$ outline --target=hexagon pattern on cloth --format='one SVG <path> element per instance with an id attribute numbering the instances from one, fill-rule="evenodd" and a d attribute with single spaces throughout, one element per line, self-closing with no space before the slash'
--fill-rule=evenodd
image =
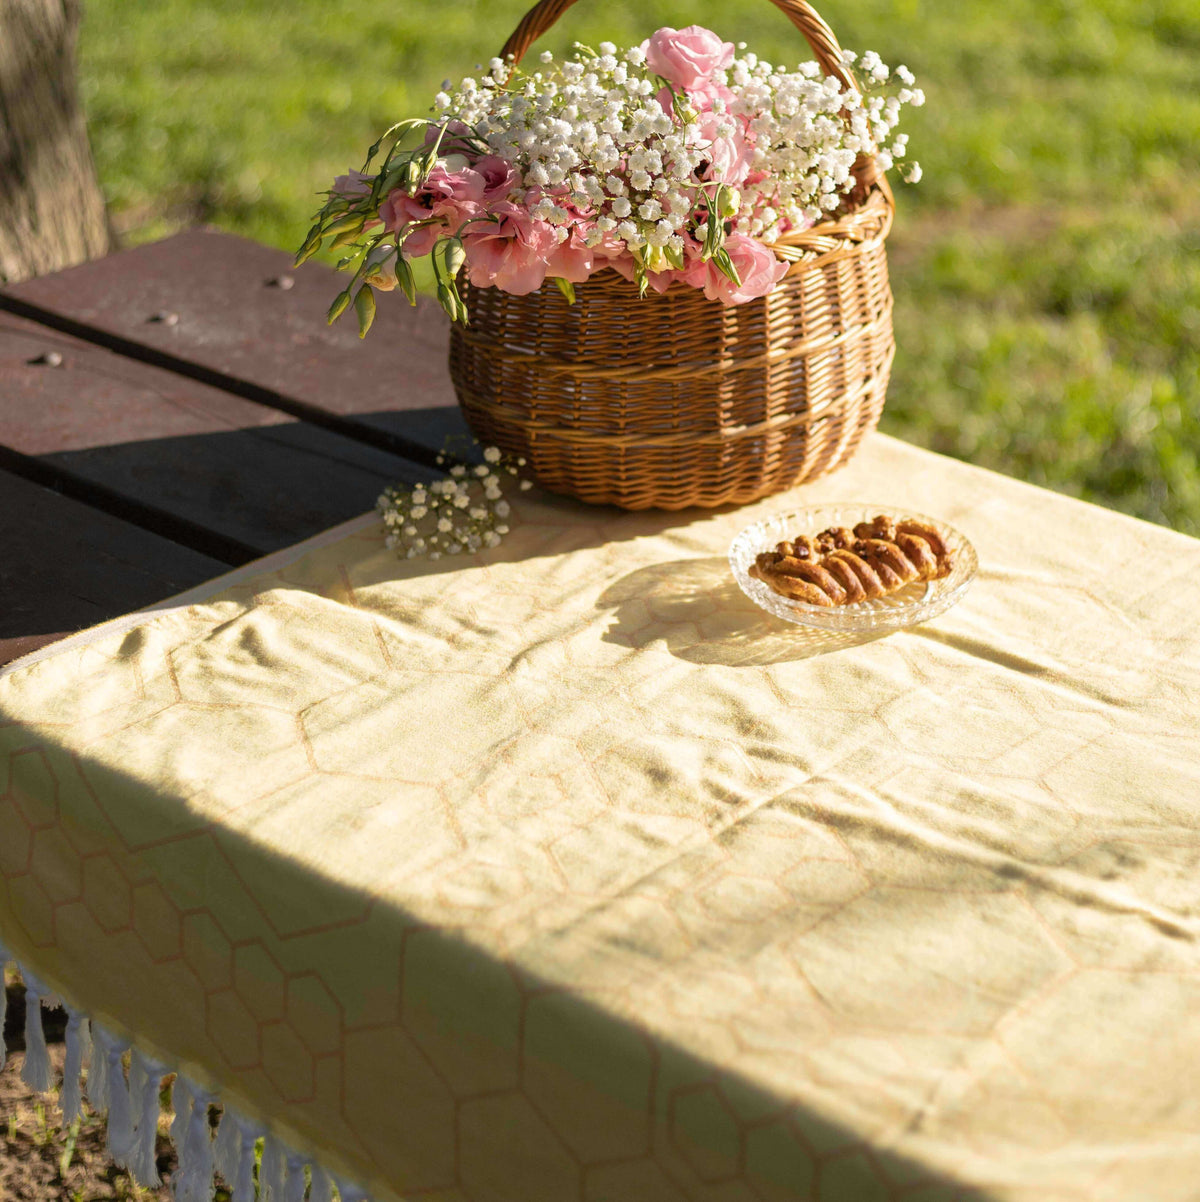
<path id="1" fill-rule="evenodd" d="M 382 1198 L 444 1202 L 908 1202 L 1187 1199 L 1200 1173 L 1200 976 L 1200 632 L 1194 614 L 1200 543 L 877 437 L 838 475 L 737 512 L 632 515 L 529 493 L 514 505 L 513 531 L 497 550 L 435 562 L 395 560 L 371 519 L 288 563 L 245 571 L 209 599 L 94 632 L 0 677 L 0 941 L 55 991 Z M 723 556 L 738 529 L 774 511 L 833 499 L 934 513 L 968 533 L 983 567 L 965 601 L 932 625 L 868 641 L 784 626 L 738 593 Z"/>

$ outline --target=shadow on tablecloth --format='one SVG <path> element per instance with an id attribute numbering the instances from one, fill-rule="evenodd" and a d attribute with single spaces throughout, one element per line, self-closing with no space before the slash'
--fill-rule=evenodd
<path id="1" fill-rule="evenodd" d="M 599 599 L 598 608 L 613 610 L 613 623 L 604 637 L 607 642 L 640 649 L 660 640 L 674 656 L 695 663 L 744 667 L 796 661 L 844 649 L 884 637 L 881 633 L 852 633 L 817 629 L 783 621 L 764 612 L 739 590 L 724 556 L 658 563 L 631 572 L 609 587 Z"/>

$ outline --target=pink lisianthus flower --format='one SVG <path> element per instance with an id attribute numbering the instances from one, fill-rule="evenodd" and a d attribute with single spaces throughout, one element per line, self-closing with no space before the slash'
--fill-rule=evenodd
<path id="1" fill-rule="evenodd" d="M 681 30 L 668 27 L 660 28 L 644 45 L 647 68 L 678 87 L 690 90 L 698 87 L 710 79 L 715 71 L 728 68 L 733 63 L 735 48 L 732 43 L 724 42 L 714 33 L 698 25 L 693 25 Z"/>
<path id="2" fill-rule="evenodd" d="M 419 257 L 429 254 L 438 238 L 455 233 L 467 221 L 479 215 L 482 210 L 486 184 L 485 176 L 465 165 L 466 161 L 459 156 L 450 156 L 436 164 L 417 193 L 411 197 L 402 189 L 393 190 L 380 208 L 380 216 L 386 229 L 397 234 L 407 225 L 428 221 L 434 222 L 411 231 L 404 240 L 405 257 Z"/>
<path id="3" fill-rule="evenodd" d="M 372 177 L 360 171 L 352 170 L 346 174 L 335 177 L 331 192 L 350 200 L 370 193 Z"/>
<path id="4" fill-rule="evenodd" d="M 430 253 L 437 239 L 450 232 L 447 223 L 434 215 L 426 197 L 411 197 L 401 189 L 395 189 L 384 201 L 379 210 L 385 229 L 403 239 L 403 250 L 406 258 L 420 257 Z M 414 228 L 408 228 L 414 224 L 427 221 L 432 223 Z"/>
<path id="5" fill-rule="evenodd" d="M 494 286 L 514 295 L 525 295 L 538 289 L 546 278 L 549 258 L 557 248 L 554 227 L 531 216 L 524 208 L 507 201 L 499 201 L 488 210 L 494 222 L 480 222 L 463 236 L 469 280 L 474 287 Z"/>
<path id="6" fill-rule="evenodd" d="M 431 210 L 435 215 L 449 217 L 456 213 L 460 213 L 465 217 L 476 214 L 484 198 L 487 182 L 482 174 L 468 165 L 466 159 L 459 155 L 453 155 L 438 161 L 429 173 L 417 195 L 418 199 L 428 197 Z"/>
<path id="7" fill-rule="evenodd" d="M 707 157 L 708 163 L 703 178 L 739 188 L 744 183 L 750 172 L 754 151 L 753 145 L 747 136 L 748 132 L 743 122 L 735 117 L 708 112 L 701 116 L 699 123 L 700 135 L 711 144 L 703 152 Z M 718 136 L 718 129 L 733 125 L 733 133 L 725 137 Z"/>
<path id="8" fill-rule="evenodd" d="M 583 283 L 597 270 L 595 251 L 585 246 L 573 230 L 571 235 L 552 250 L 547 263 L 546 274 L 548 278 L 560 278 L 571 283 Z"/>
<path id="9" fill-rule="evenodd" d="M 693 286 L 703 288 L 706 298 L 730 305 L 741 304 L 768 294 L 789 270 L 789 264 L 778 259 L 767 246 L 748 236 L 734 233 L 726 237 L 725 246 L 741 281 L 737 285 L 725 276 L 711 261 L 694 260 L 685 270 L 684 279 Z"/>
<path id="10" fill-rule="evenodd" d="M 472 169 L 482 177 L 484 184 L 482 199 L 487 204 L 499 200 L 507 200 L 510 192 L 521 185 L 521 177 L 511 163 L 497 156 L 490 155 L 477 160 Z"/>
<path id="11" fill-rule="evenodd" d="M 435 123 L 427 126 L 423 143 L 426 148 L 438 145 L 440 154 L 447 154 L 451 152 L 466 149 L 468 144 L 464 139 L 474 134 L 468 125 L 458 120 L 449 120 L 445 125 L 445 133 L 441 124 Z"/>
<path id="12" fill-rule="evenodd" d="M 676 281 L 684 278 L 684 273 L 672 269 L 660 272 L 648 271 L 645 276 L 649 288 L 658 293 L 663 293 Z M 636 279 L 634 258 L 626 251 L 608 259 L 603 265 L 612 268 L 626 279 L 632 282 Z"/>

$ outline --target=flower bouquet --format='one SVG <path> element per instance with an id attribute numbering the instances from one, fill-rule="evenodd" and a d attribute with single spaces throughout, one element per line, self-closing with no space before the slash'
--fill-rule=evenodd
<path id="1" fill-rule="evenodd" d="M 520 66 L 526 49 L 567 4 L 542 0 L 482 75 L 444 86 L 431 117 L 400 122 L 372 147 L 363 169 L 338 178 L 300 253 L 303 259 L 327 242 L 348 252 L 339 265 L 353 275 L 330 309 L 331 321 L 354 305 L 364 336 L 376 315 L 376 292 L 400 289 L 415 301 L 412 260 L 430 257 L 441 303 L 452 319 L 451 369 L 463 408 L 478 438 L 528 460 L 533 477 L 550 488 L 629 507 L 717 504 L 764 495 L 839 463 L 879 417 L 891 352 L 890 307 L 882 245 L 891 217 L 891 194 L 881 174 L 906 153 L 906 135 L 895 132 L 902 106 L 924 100 L 905 67 L 891 72 L 876 54 L 845 54 L 816 14 L 799 0 L 775 0 L 807 37 L 820 59 L 788 71 L 698 26 L 660 29 L 638 47 L 580 47 L 563 63 L 544 52 L 537 71 Z M 861 92 L 849 68 L 855 60 L 868 88 Z M 842 393 L 844 420 L 838 421 L 833 393 Z"/>

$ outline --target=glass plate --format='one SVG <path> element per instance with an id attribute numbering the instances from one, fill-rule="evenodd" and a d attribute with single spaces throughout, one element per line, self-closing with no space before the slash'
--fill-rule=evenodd
<path id="1" fill-rule="evenodd" d="M 977 571 L 978 561 L 974 547 L 959 531 L 932 517 L 883 505 L 833 503 L 781 513 L 742 529 L 730 546 L 729 559 L 737 584 L 757 605 L 778 618 L 805 625 L 843 631 L 887 631 L 923 622 L 944 613 L 961 598 Z M 918 581 L 881 598 L 825 608 L 785 598 L 748 573 L 757 555 L 801 534 L 815 535 L 832 526 L 850 527 L 881 514 L 924 522 L 936 529 L 953 553 L 955 562 L 949 575 L 936 581 Z"/>

